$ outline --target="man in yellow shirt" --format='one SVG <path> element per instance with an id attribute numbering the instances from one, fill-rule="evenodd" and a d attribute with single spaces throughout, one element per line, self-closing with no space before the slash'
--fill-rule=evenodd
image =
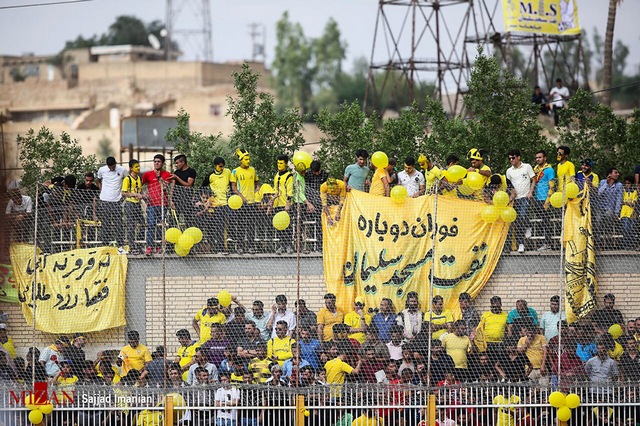
<path id="1" fill-rule="evenodd" d="M 232 222 L 235 228 L 235 238 L 238 242 L 238 255 L 246 251 L 252 254 L 256 253 L 254 244 L 257 220 L 256 222 L 257 210 L 255 205 L 256 201 L 256 193 L 260 188 L 259 181 L 255 169 L 250 164 L 251 156 L 245 149 L 237 149 L 236 154 L 240 161 L 240 166 L 233 170 L 230 177 L 231 191 L 242 199 L 243 203 L 242 207 L 232 215 Z"/>
<path id="2" fill-rule="evenodd" d="M 576 174 L 575 165 L 570 161 L 568 159 L 570 152 L 570 148 L 567 146 L 561 146 L 557 148 L 557 159 L 558 163 L 557 168 L 557 173 L 556 173 L 558 181 L 557 191 L 562 192 L 565 185 L 570 182 L 573 182 Z"/>
<path id="3" fill-rule="evenodd" d="M 482 315 L 477 329 L 476 336 L 482 335 L 487 345 L 487 352 L 494 363 L 503 352 L 502 346 L 507 326 L 507 320 L 508 314 L 502 310 L 502 304 L 500 296 L 493 296 L 490 300 L 490 311 L 486 312 Z"/>
<path id="4" fill-rule="evenodd" d="M 346 196 L 346 185 L 344 182 L 334 178 L 328 178 L 320 187 L 320 196 L 323 214 L 326 215 L 328 225 L 332 226 L 334 222 L 338 222 L 340 219 L 342 206 L 343 206 Z M 337 206 L 338 206 L 333 217 L 331 216 L 330 206 Z"/>
<path id="5" fill-rule="evenodd" d="M 225 160 L 221 157 L 214 158 L 214 170 L 209 177 L 209 186 L 212 193 L 212 201 L 211 205 L 214 209 L 212 220 L 213 228 L 213 237 L 215 240 L 215 247 L 214 251 L 218 253 L 227 253 L 225 248 L 224 231 L 228 227 L 230 211 L 228 204 L 228 192 L 231 179 L 231 171 L 225 167 Z"/>
<path id="6" fill-rule="evenodd" d="M 127 336 L 129 344 L 122 348 L 118 357 L 123 361 L 122 370 L 122 376 L 125 376 L 129 371 L 133 369 L 141 371 L 147 363 L 152 361 L 151 353 L 147 347 L 139 342 L 139 333 L 134 330 L 127 332 Z"/>
<path id="7" fill-rule="evenodd" d="M 16 351 L 13 340 L 12 338 L 8 336 L 7 331 L 7 323 L 0 323 L 0 345 L 5 349 L 12 359 L 14 359 L 16 355 Z"/>
<path id="8" fill-rule="evenodd" d="M 366 339 L 365 332 L 367 328 L 371 323 L 371 315 L 364 313 L 365 302 L 363 296 L 357 296 L 354 305 L 354 310 L 348 313 L 344 317 L 344 323 L 350 327 L 349 332 L 349 338 L 357 340 L 361 345 Z"/>
<path id="9" fill-rule="evenodd" d="M 467 170 L 470 172 L 476 172 L 483 176 L 485 185 L 487 184 L 491 175 L 491 170 L 488 166 L 484 164 L 484 159 L 488 153 L 485 150 L 473 148 L 468 152 L 467 157 L 470 161 L 471 165 Z"/>
<path id="10" fill-rule="evenodd" d="M 139 175 L 140 171 L 140 164 L 138 160 L 133 159 L 129 161 L 129 175 L 124 177 L 122 181 L 122 194 L 125 198 L 123 206 L 126 218 L 127 238 L 128 243 L 133 254 L 138 251 L 135 244 L 136 238 L 136 227 L 140 226 L 141 229 L 144 225 L 144 218 L 140 201 L 143 197 L 142 190 L 142 182 Z"/>
<path id="11" fill-rule="evenodd" d="M 276 330 L 276 336 L 270 339 L 267 343 L 267 357 L 272 361 L 278 362 L 281 367 L 286 360 L 293 358 L 292 345 L 296 340 L 287 335 L 288 329 L 288 325 L 286 321 L 281 320 L 276 323 L 275 332 Z"/>
<path id="12" fill-rule="evenodd" d="M 194 358 L 196 350 L 200 345 L 197 341 L 191 339 L 190 332 L 186 329 L 181 329 L 175 334 L 181 346 L 178 348 L 175 362 L 180 365 L 182 373 L 182 379 L 186 382 L 188 378 L 189 369 L 193 364 L 197 362 Z"/>
<path id="13" fill-rule="evenodd" d="M 352 367 L 344 361 L 350 348 L 344 345 L 339 345 L 332 343 L 329 349 L 329 355 L 332 359 L 325 363 L 326 381 L 327 385 L 332 385 L 331 397 L 337 399 L 341 397 L 341 387 L 336 385 L 340 385 L 345 383 L 346 374 L 358 374 L 360 371 L 362 360 L 360 355 L 358 355 L 358 361 L 356 366 Z"/>
<path id="14" fill-rule="evenodd" d="M 446 333 L 451 331 L 453 319 L 453 315 L 451 311 L 447 309 L 444 309 L 444 302 L 442 296 L 438 295 L 432 299 L 432 309 L 425 314 L 424 320 L 430 324 L 432 335 L 432 339 L 439 339 Z"/>
<path id="15" fill-rule="evenodd" d="M 543 360 L 546 359 L 547 342 L 544 336 L 538 333 L 538 329 L 529 318 L 524 318 L 521 328 L 521 337 L 518 342 L 517 350 L 521 353 L 525 353 L 532 366 L 532 370 L 529 375 L 530 380 L 541 385 L 548 385 L 549 380 L 543 368 L 541 372 Z"/>
<path id="16" fill-rule="evenodd" d="M 273 201 L 273 213 L 277 213 L 281 211 L 290 211 L 293 195 L 293 176 L 291 172 L 288 168 L 289 157 L 286 155 L 279 155 L 277 158 L 277 171 L 274 177 L 274 184 L 273 188 L 276 192 Z M 287 255 L 293 253 L 292 242 L 292 225 L 281 231 L 277 231 L 277 237 L 280 243 L 280 247 L 276 250 L 276 254 L 282 255 L 286 250 Z M 271 209 L 267 209 L 267 215 L 271 215 Z"/>
<path id="17" fill-rule="evenodd" d="M 442 339 L 442 345 L 445 349 L 447 354 L 453 359 L 456 371 L 455 374 L 456 378 L 465 381 L 469 379 L 468 368 L 468 362 L 467 353 L 470 352 L 472 345 L 471 341 L 466 334 L 466 326 L 464 320 L 458 320 L 453 324 L 454 332 L 446 334 Z"/>
<path id="18" fill-rule="evenodd" d="M 321 308 L 317 315 L 317 335 L 319 340 L 326 342 L 333 339 L 333 324 L 342 323 L 344 319 L 344 312 L 340 309 L 336 307 L 336 296 L 330 292 L 324 295 L 325 307 Z"/>
<path id="19" fill-rule="evenodd" d="M 426 182 L 425 193 L 432 193 L 435 187 L 436 181 L 442 179 L 443 175 L 442 170 L 433 163 L 430 158 L 422 154 L 418 158 L 418 162 L 421 168 Z"/>
<path id="20" fill-rule="evenodd" d="M 219 302 L 217 298 L 209 298 L 207 301 L 207 306 L 196 313 L 192 321 L 192 325 L 199 337 L 199 343 L 202 344 L 211 339 L 211 327 L 213 323 L 226 324 L 226 317 L 223 313 L 219 311 Z"/>

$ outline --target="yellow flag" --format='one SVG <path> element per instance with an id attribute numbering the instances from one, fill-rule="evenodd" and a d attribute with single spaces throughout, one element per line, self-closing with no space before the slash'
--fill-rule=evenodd
<path id="1" fill-rule="evenodd" d="M 38 255 L 34 261 L 33 247 L 23 244 L 12 244 L 10 250 L 13 270 L 18 286 L 18 296 L 27 323 L 32 327 L 34 316 L 34 304 L 36 309 L 35 317 L 36 329 L 50 333 L 93 332 L 125 325 L 125 286 L 128 262 L 127 256 L 118 254 L 116 247 L 102 247 L 73 250 L 51 255 Z"/>
<path id="2" fill-rule="evenodd" d="M 469 292 L 473 298 L 478 294 L 490 277 L 499 259 L 509 226 L 500 220 L 491 224 L 484 223 L 480 215 L 485 203 L 444 196 L 438 198 L 437 215 L 434 206 L 434 195 L 406 199 L 400 207 L 389 198 L 372 195 L 358 191 L 352 191 L 347 194 L 340 220 L 330 227 L 323 215 L 324 254 L 323 259 L 325 280 L 329 292 L 336 294 L 339 306 L 346 311 L 351 311 L 356 296 L 364 296 L 367 307 L 378 307 L 382 298 L 390 298 L 396 306 L 402 306 L 407 292 L 417 291 L 422 308 L 429 309 L 428 290 L 433 265 L 433 295 L 443 295 L 446 308 L 453 309 L 461 292 Z"/>

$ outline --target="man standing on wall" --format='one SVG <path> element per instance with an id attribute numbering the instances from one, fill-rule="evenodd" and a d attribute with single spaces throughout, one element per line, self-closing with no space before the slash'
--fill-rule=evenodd
<path id="1" fill-rule="evenodd" d="M 167 171 L 163 169 L 165 162 L 165 157 L 160 154 L 155 154 L 153 161 L 153 170 L 144 173 L 142 177 L 142 185 L 147 185 L 148 190 L 147 217 L 147 229 L 146 242 L 147 246 L 145 254 L 148 256 L 152 255 L 154 245 L 156 238 L 156 226 L 159 221 L 164 219 L 164 214 L 166 214 L 167 202 L 167 185 L 172 175 Z M 156 247 L 156 253 L 160 253 L 160 247 Z"/>
<path id="2" fill-rule="evenodd" d="M 101 223 L 103 245 L 111 244 L 115 240 L 120 254 L 126 254 L 126 250 L 122 247 L 124 243 L 122 230 L 123 228 L 122 224 L 121 195 L 122 182 L 127 173 L 125 168 L 117 164 L 114 157 L 107 157 L 105 166 L 100 167 L 97 173 L 97 182 L 100 189 L 100 200 L 98 213 Z"/>

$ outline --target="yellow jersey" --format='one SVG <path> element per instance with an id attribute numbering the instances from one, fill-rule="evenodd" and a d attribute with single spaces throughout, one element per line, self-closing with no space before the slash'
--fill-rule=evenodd
<path id="1" fill-rule="evenodd" d="M 629 218 L 633 217 L 634 209 L 636 205 L 638 200 L 638 193 L 636 190 L 628 191 L 624 190 L 623 193 L 623 202 L 620 214 L 620 218 Z"/>
<path id="2" fill-rule="evenodd" d="M 135 178 L 130 175 L 125 176 L 122 182 L 122 187 L 121 191 L 124 192 L 140 194 L 142 190 L 142 182 L 140 176 L 135 177 Z M 141 199 L 133 197 L 127 197 L 124 201 L 135 203 L 139 203 Z"/>
<path id="3" fill-rule="evenodd" d="M 122 376 L 126 375 L 132 368 L 142 372 L 144 365 L 152 360 L 151 354 L 148 348 L 142 344 L 138 344 L 134 349 L 129 345 L 122 348 L 118 357 L 123 360 L 122 371 Z"/>
<path id="4" fill-rule="evenodd" d="M 282 366 L 286 360 L 291 359 L 293 356 L 291 345 L 295 343 L 295 339 L 287 336 L 281 339 L 277 337 L 269 339 L 267 346 L 267 357 L 275 361 L 277 361 L 280 366 Z"/>
<path id="5" fill-rule="evenodd" d="M 557 173 L 558 183 L 557 190 L 562 192 L 565 184 L 571 182 L 576 175 L 574 163 L 567 161 L 565 163 L 557 165 Z"/>
<path id="6" fill-rule="evenodd" d="M 196 322 L 199 322 L 200 336 L 199 343 L 202 344 L 211 339 L 211 326 L 215 323 L 222 324 L 226 324 L 226 316 L 220 311 L 214 315 L 210 315 L 205 307 L 197 312 L 194 318 Z"/>
<path id="7" fill-rule="evenodd" d="M 360 328 L 362 323 L 363 318 L 357 312 L 353 311 L 348 313 L 344 317 L 344 323 L 349 326 L 355 328 Z M 349 334 L 349 338 L 355 339 L 362 344 L 366 339 L 365 332 L 357 332 Z M 372 316 L 368 314 L 364 314 L 364 320 L 366 325 L 371 325 Z"/>
<path id="8" fill-rule="evenodd" d="M 235 183 L 238 191 L 242 194 L 247 201 L 248 204 L 252 204 L 256 202 L 255 186 L 258 181 L 255 169 L 252 167 L 245 168 L 239 167 L 234 169 L 230 177 L 230 182 Z"/>
<path id="9" fill-rule="evenodd" d="M 278 172 L 274 177 L 274 184 L 273 188 L 276 192 L 273 203 L 273 207 L 283 207 L 286 205 L 287 199 L 291 199 L 293 196 L 293 176 L 289 170 L 282 173 Z"/>
<path id="10" fill-rule="evenodd" d="M 506 327 L 508 313 L 504 311 L 498 314 L 488 311 L 482 315 L 478 328 L 482 328 L 486 341 L 495 343 L 504 341 L 504 334 Z"/>
<path id="11" fill-rule="evenodd" d="M 453 322 L 453 315 L 451 311 L 447 309 L 443 309 L 440 314 L 430 311 L 426 313 L 424 319 L 426 322 L 430 322 L 436 325 L 441 325 Z M 444 334 L 449 331 L 445 328 L 444 328 L 432 333 L 432 339 L 438 339 Z"/>
<path id="12" fill-rule="evenodd" d="M 196 349 L 201 345 L 197 342 L 193 342 L 188 346 L 181 346 L 177 351 L 177 355 L 179 358 L 179 364 L 181 368 L 183 368 L 192 361 L 194 354 L 195 356 Z M 186 382 L 188 378 L 188 370 L 182 373 L 182 379 Z"/>
<path id="13" fill-rule="evenodd" d="M 226 206 L 228 197 L 228 191 L 231 178 L 231 171 L 225 167 L 221 173 L 212 172 L 209 178 L 209 186 L 212 192 L 215 201 L 213 205 L 215 207 Z"/>

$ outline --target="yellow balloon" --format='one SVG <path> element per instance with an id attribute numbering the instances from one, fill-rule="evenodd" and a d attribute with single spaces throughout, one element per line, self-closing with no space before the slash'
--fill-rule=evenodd
<path id="1" fill-rule="evenodd" d="M 510 207 L 503 208 L 500 215 L 502 219 L 505 223 L 509 223 L 514 222 L 517 216 L 517 213 L 514 208 L 509 206 Z"/>
<path id="2" fill-rule="evenodd" d="M 551 205 L 555 208 L 560 208 L 564 205 L 563 194 L 560 192 L 554 192 L 549 199 Z"/>
<path id="3" fill-rule="evenodd" d="M 37 409 L 40 406 L 35 404 L 36 400 L 36 398 L 34 394 L 30 394 L 25 397 L 25 407 L 31 410 Z"/>
<path id="4" fill-rule="evenodd" d="M 565 406 L 566 401 L 566 397 L 565 396 L 562 392 L 556 391 L 552 392 L 549 396 L 549 401 L 550 405 L 556 408 L 559 408 Z"/>
<path id="5" fill-rule="evenodd" d="M 191 235 L 183 234 L 178 240 L 177 245 L 181 246 L 183 248 L 188 249 L 190 250 L 193 246 L 195 244 L 195 240 L 194 239 Z"/>
<path id="6" fill-rule="evenodd" d="M 503 395 L 499 394 L 494 397 L 493 402 L 494 405 L 501 405 L 505 404 L 505 398 Z"/>
<path id="7" fill-rule="evenodd" d="M 174 247 L 174 250 L 177 255 L 181 257 L 184 257 L 188 255 L 190 251 L 190 249 L 188 248 L 186 248 L 178 244 L 177 243 Z"/>
<path id="8" fill-rule="evenodd" d="M 182 232 L 177 228 L 173 227 L 168 229 L 167 229 L 165 233 L 165 237 L 166 241 L 167 241 L 174 244 L 177 243 L 182 234 Z"/>
<path id="9" fill-rule="evenodd" d="M 492 223 L 496 221 L 500 216 L 500 212 L 499 208 L 494 205 L 489 205 L 484 208 L 481 213 L 481 217 L 485 223 Z"/>
<path id="10" fill-rule="evenodd" d="M 289 226 L 290 222 L 290 217 L 287 211 L 282 211 L 275 214 L 272 221 L 274 228 L 281 231 L 285 229 Z"/>
<path id="11" fill-rule="evenodd" d="M 232 296 L 231 295 L 228 291 L 224 290 L 223 290 L 218 293 L 217 298 L 221 306 L 226 307 L 227 307 L 231 304 L 232 300 Z"/>
<path id="12" fill-rule="evenodd" d="M 566 195 L 568 199 L 572 199 L 577 197 L 579 193 L 579 189 L 578 185 L 574 182 L 571 182 L 566 185 Z"/>
<path id="13" fill-rule="evenodd" d="M 384 168 L 388 166 L 388 157 L 384 152 L 380 151 L 377 151 L 372 154 L 371 160 L 372 164 L 378 168 Z"/>
<path id="14" fill-rule="evenodd" d="M 240 209 L 242 207 L 243 203 L 242 198 L 238 195 L 233 195 L 228 198 L 228 205 L 231 209 L 236 210 Z"/>
<path id="15" fill-rule="evenodd" d="M 459 165 L 453 165 L 447 169 L 448 174 L 451 178 L 454 181 L 458 181 L 462 179 L 466 176 L 467 172 L 468 171 L 461 166 Z"/>
<path id="16" fill-rule="evenodd" d="M 312 161 L 312 157 L 307 152 L 299 151 L 293 154 L 293 163 L 297 171 L 303 171 L 309 168 Z"/>
<path id="17" fill-rule="evenodd" d="M 499 207 L 506 207 L 509 202 L 509 195 L 504 191 L 497 191 L 493 196 L 493 204 Z"/>
<path id="18" fill-rule="evenodd" d="M 194 243 L 196 244 L 202 241 L 203 235 L 202 231 L 198 228 L 196 227 L 190 227 L 185 230 L 183 234 L 191 236 L 194 239 Z"/>
<path id="19" fill-rule="evenodd" d="M 49 401 L 48 400 L 46 404 L 39 407 L 39 409 L 43 414 L 48 415 L 46 414 L 51 414 L 54 408 L 53 404 Z"/>
<path id="20" fill-rule="evenodd" d="M 572 393 L 566 396 L 566 406 L 571 409 L 574 409 L 580 406 L 581 401 L 579 395 L 575 394 L 576 393 Z"/>
<path id="21" fill-rule="evenodd" d="M 449 174 L 447 170 L 443 170 L 442 173 L 442 179 L 446 179 L 447 181 L 451 183 L 456 183 L 452 181 L 452 179 Z"/>
<path id="22" fill-rule="evenodd" d="M 608 331 L 611 336 L 615 339 L 618 339 L 623 334 L 623 330 L 621 326 L 618 324 L 614 324 L 609 327 Z"/>
<path id="23" fill-rule="evenodd" d="M 477 172 L 469 172 L 467 175 L 466 181 L 469 187 L 470 187 L 475 190 L 478 190 L 484 187 L 484 183 L 485 183 L 484 177 Z"/>
<path id="24" fill-rule="evenodd" d="M 28 418 L 31 423 L 35 425 L 39 424 L 42 422 L 43 418 L 44 417 L 42 412 L 38 409 L 35 409 L 29 412 Z"/>
<path id="25" fill-rule="evenodd" d="M 567 406 L 563 406 L 557 409 L 557 417 L 559 421 L 565 422 L 571 419 L 571 413 L 572 415 L 571 409 Z"/>
<path id="26" fill-rule="evenodd" d="M 390 196 L 393 201 L 398 204 L 403 204 L 406 199 L 408 195 L 408 193 L 405 187 L 401 185 L 396 185 L 396 186 L 392 188 L 390 192 Z"/>

